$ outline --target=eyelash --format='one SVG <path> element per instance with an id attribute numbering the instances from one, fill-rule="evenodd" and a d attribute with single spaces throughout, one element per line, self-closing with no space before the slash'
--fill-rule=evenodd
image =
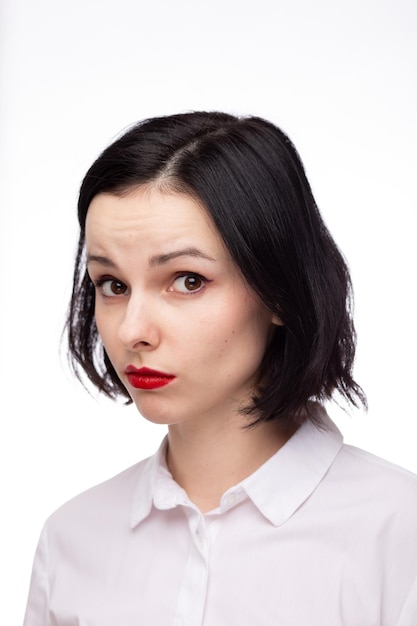
<path id="1" fill-rule="evenodd" d="M 128 289 L 126 285 L 121 281 L 109 276 L 105 276 L 97 280 L 93 281 L 94 285 L 101 293 L 103 297 L 110 298 L 114 297 L 123 296 Z M 121 286 L 126 289 L 122 293 L 110 295 L 104 293 L 104 285 L 107 283 L 113 283 L 117 284 Z"/>
<path id="2" fill-rule="evenodd" d="M 191 272 L 183 273 L 178 274 L 172 284 L 181 279 L 191 279 L 196 280 L 201 282 L 201 286 L 194 290 L 190 290 L 182 292 L 177 290 L 177 293 L 181 293 L 183 295 L 192 295 L 201 292 L 209 281 L 200 274 Z M 170 291 L 175 291 L 174 289 L 170 289 Z"/>
<path id="3" fill-rule="evenodd" d="M 100 291 L 103 297 L 110 298 L 124 296 L 128 290 L 127 285 L 121 281 L 111 276 L 104 276 L 99 279 L 93 281 L 94 286 Z M 173 289 L 171 285 L 168 291 L 187 296 L 196 294 L 201 292 L 209 281 L 203 276 L 194 272 L 178 273 L 171 284 L 173 286 L 177 280 L 184 279 L 191 279 L 201 281 L 201 286 L 194 290 L 187 290 L 182 292 L 178 290 Z M 111 295 L 104 293 L 104 285 L 107 283 L 113 283 L 119 286 L 124 290 L 120 293 L 114 293 Z"/>

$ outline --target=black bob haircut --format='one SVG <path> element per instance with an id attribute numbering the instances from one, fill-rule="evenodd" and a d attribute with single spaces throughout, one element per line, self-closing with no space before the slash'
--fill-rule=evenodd
<path id="1" fill-rule="evenodd" d="M 352 294 L 348 268 L 319 213 L 299 155 L 288 137 L 273 124 L 258 117 L 238 117 L 218 112 L 192 112 L 150 119 L 136 124 L 103 151 L 88 171 L 81 185 L 78 206 L 80 233 L 72 294 L 67 323 L 70 362 L 78 379 L 84 373 L 99 390 L 113 399 L 123 395 L 131 403 L 129 394 L 117 375 L 100 340 L 94 319 L 95 291 L 86 271 L 85 256 L 85 220 L 90 203 L 97 194 L 106 193 L 122 196 L 143 185 L 153 185 L 166 193 L 185 193 L 204 205 L 238 268 L 249 285 L 272 312 L 282 320 L 283 326 L 276 327 L 261 364 L 259 383 L 249 406 L 242 407 L 242 413 L 252 416 L 251 424 L 280 419 L 300 421 L 308 414 L 309 400 L 328 400 L 336 392 L 350 404 L 367 406 L 365 395 L 352 376 L 356 339 L 351 310 Z"/>

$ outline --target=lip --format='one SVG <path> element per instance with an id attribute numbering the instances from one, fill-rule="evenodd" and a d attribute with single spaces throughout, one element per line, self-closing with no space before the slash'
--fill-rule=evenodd
<path id="1" fill-rule="evenodd" d="M 129 365 L 125 370 L 125 374 L 131 386 L 138 389 L 150 390 L 160 388 L 165 386 L 175 379 L 175 376 L 170 374 L 145 367 L 139 368 L 139 369 L 132 365 Z"/>

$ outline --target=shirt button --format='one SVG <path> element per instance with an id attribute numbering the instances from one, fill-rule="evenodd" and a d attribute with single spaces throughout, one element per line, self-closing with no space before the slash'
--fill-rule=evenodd
<path id="1" fill-rule="evenodd" d="M 202 551 L 205 551 L 207 548 L 207 541 L 204 537 L 200 537 L 199 540 L 199 544 Z"/>
<path id="2" fill-rule="evenodd" d="M 238 494 L 234 492 L 233 492 L 226 497 L 225 504 L 229 506 L 234 504 L 237 502 L 238 498 Z"/>
<path id="3" fill-rule="evenodd" d="M 201 551 L 205 552 L 207 548 L 207 540 L 203 533 L 197 532 L 196 537 L 197 543 Z"/>

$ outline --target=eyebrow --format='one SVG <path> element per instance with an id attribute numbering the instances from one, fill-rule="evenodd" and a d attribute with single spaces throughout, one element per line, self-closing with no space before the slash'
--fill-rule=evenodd
<path id="1" fill-rule="evenodd" d="M 87 264 L 92 263 L 97 263 L 106 267 L 111 268 L 116 268 L 116 264 L 110 259 L 107 257 L 99 255 L 89 254 L 87 256 Z"/>
<path id="2" fill-rule="evenodd" d="M 201 258 L 213 262 L 216 260 L 208 255 L 207 255 L 197 248 L 191 247 L 174 251 L 169 253 L 153 256 L 149 258 L 149 267 L 155 267 L 163 265 L 179 257 L 188 256 L 196 258 Z M 116 269 L 116 264 L 109 258 L 101 255 L 89 254 L 87 257 L 87 263 L 97 263 L 105 267 Z"/>
<path id="3" fill-rule="evenodd" d="M 182 249 L 165 254 L 158 255 L 154 256 L 149 259 L 149 263 L 150 267 L 153 267 L 163 265 L 176 258 L 184 256 L 189 256 L 197 258 L 200 258 L 211 261 L 215 261 L 215 259 L 207 255 L 197 248 L 191 247 Z"/>

